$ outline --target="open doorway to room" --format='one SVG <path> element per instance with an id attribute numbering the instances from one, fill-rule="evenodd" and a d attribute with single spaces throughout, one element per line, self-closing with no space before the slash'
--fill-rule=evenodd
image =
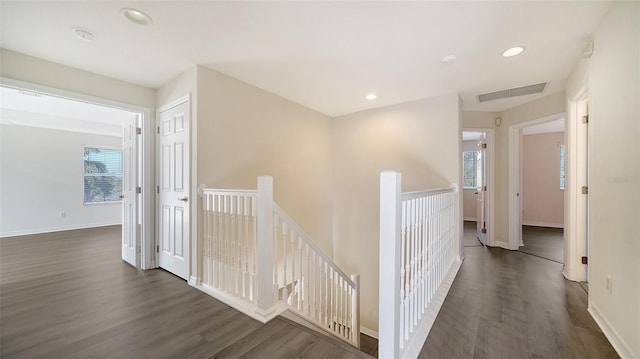
<path id="1" fill-rule="evenodd" d="M 509 248 L 560 263 L 564 263 L 564 243 L 565 163 L 566 152 L 565 142 L 565 114 L 563 113 L 515 125 L 509 127 Z"/>
<path id="2" fill-rule="evenodd" d="M 148 110 L 32 84 L 4 79 L 0 88 L 2 98 L 0 123 L 2 135 L 2 168 L 0 236 L 7 237 L 102 227 L 109 228 L 112 233 L 121 233 L 121 258 L 137 268 L 150 268 L 150 251 L 146 250 L 143 239 L 150 238 L 149 207 L 144 205 L 147 199 L 142 190 L 146 169 L 150 164 L 144 161 L 144 142 L 141 136 L 145 121 L 149 116 Z M 114 227 L 121 229 L 114 232 Z"/>
<path id="3" fill-rule="evenodd" d="M 462 136 L 463 144 L 462 148 L 463 218 L 464 222 L 463 229 L 464 246 L 468 247 L 473 246 L 492 245 L 493 241 L 493 155 L 493 130 L 479 129 L 463 129 Z"/>
<path id="4" fill-rule="evenodd" d="M 556 120 L 528 126 L 522 128 L 522 152 L 521 156 L 522 176 L 521 196 L 522 200 L 522 238 L 523 246 L 519 248 L 520 251 L 560 263 L 564 263 L 564 242 L 563 238 L 564 218 L 565 160 L 566 153 L 564 139 L 565 118 L 561 118 Z"/>

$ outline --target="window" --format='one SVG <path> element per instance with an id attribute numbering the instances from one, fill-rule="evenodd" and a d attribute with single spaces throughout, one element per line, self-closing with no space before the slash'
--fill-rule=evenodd
<path id="1" fill-rule="evenodd" d="M 560 190 L 565 190 L 565 145 L 560 145 Z"/>
<path id="2" fill-rule="evenodd" d="M 463 154 L 463 189 L 473 189 L 477 188 L 477 164 L 479 152 L 477 151 L 464 151 Z"/>
<path id="3" fill-rule="evenodd" d="M 122 150 L 94 147 L 84 147 L 84 204 L 102 203 L 109 202 L 118 202 L 122 193 Z"/>

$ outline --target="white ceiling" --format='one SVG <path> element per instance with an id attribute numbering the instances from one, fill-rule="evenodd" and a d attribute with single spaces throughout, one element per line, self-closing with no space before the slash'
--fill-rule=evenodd
<path id="1" fill-rule="evenodd" d="M 109 135 L 114 136 L 122 136 L 122 122 L 132 117 L 135 113 L 127 111 L 39 93 L 0 86 L 0 123 L 7 125 L 15 125 L 46 128 L 78 132 Z"/>
<path id="2" fill-rule="evenodd" d="M 85 1 L 63 2 L 1 1 L 1 47 L 153 88 L 158 88 L 180 73 L 197 64 L 204 65 L 331 116 L 455 92 L 460 93 L 466 110 L 500 111 L 564 89 L 564 82 L 580 57 L 584 45 L 610 6 L 610 1 L 541 1 L 357 2 L 290 2 L 196 1 L 119 2 Z M 544 93 L 477 104 L 476 94 L 535 83 L 550 81 Z M 127 22 L 119 13 L 120 7 L 135 7 L 147 13 L 153 18 L 153 25 L 145 27 Z M 527 50 L 521 55 L 513 58 L 500 57 L 502 50 L 515 45 L 525 45 Z M 90 43 L 74 36 L 73 27 L 84 27 L 96 35 Z M 447 65 L 440 64 L 441 57 L 451 54 L 459 56 L 456 63 Z M 378 100 L 366 101 L 363 97 L 371 91 L 378 95 Z"/>

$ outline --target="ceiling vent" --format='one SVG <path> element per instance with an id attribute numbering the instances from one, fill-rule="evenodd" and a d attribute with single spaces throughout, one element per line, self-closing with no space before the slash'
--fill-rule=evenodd
<path id="1" fill-rule="evenodd" d="M 542 82 L 542 83 L 502 90 L 489 93 L 479 94 L 478 96 L 478 100 L 480 103 L 490 101 L 506 98 L 539 93 L 543 92 L 548 82 Z"/>

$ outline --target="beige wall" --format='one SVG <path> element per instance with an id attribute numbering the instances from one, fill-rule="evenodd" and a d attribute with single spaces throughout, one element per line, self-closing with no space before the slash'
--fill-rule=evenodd
<path id="1" fill-rule="evenodd" d="M 640 134 L 640 2 L 615 2 L 594 35 L 595 50 L 590 60 L 581 61 L 569 80 L 568 94 L 574 94 L 585 75 L 588 80 L 590 106 L 589 213 L 589 309 L 600 322 L 615 347 L 629 358 L 640 358 L 640 264 L 640 220 Z M 613 283 L 611 293 L 605 287 L 607 275 L 611 277 Z"/>
<path id="2" fill-rule="evenodd" d="M 551 133 L 523 136 L 523 156 L 522 165 L 523 169 L 522 188 L 522 196 L 523 224 L 528 225 L 562 228 L 564 224 L 564 191 L 560 190 L 560 146 L 564 144 L 564 132 Z"/>
<path id="3" fill-rule="evenodd" d="M 331 204 L 332 198 L 331 122 L 329 117 L 218 72 L 202 67 L 197 67 L 197 184 L 203 184 L 215 188 L 256 188 L 257 176 L 271 174 L 274 178 L 274 199 L 314 240 L 329 256 L 333 257 Z"/>
<path id="4" fill-rule="evenodd" d="M 334 184 L 334 246 L 335 260 L 348 273 L 361 273 L 361 301 L 362 326 L 377 331 L 378 299 L 378 271 L 385 268 L 378 268 L 379 252 L 379 184 L 380 172 L 384 170 L 395 170 L 403 173 L 403 191 L 408 191 L 449 186 L 453 183 L 459 183 L 461 174 L 461 131 L 459 113 L 459 97 L 454 94 L 366 111 L 333 119 Z"/>

